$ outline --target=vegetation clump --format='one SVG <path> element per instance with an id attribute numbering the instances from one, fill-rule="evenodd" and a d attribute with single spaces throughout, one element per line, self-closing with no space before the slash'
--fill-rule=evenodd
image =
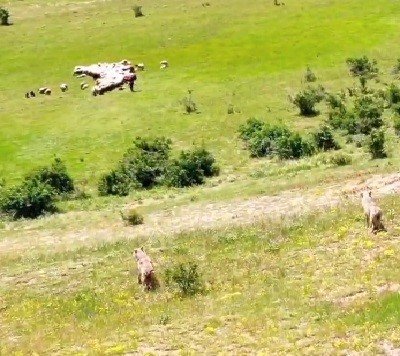
<path id="1" fill-rule="evenodd" d="M 183 106 L 184 110 L 186 114 L 196 113 L 198 112 L 197 105 L 194 101 L 192 95 L 192 90 L 188 90 L 188 96 L 184 97 L 181 102 Z"/>
<path id="2" fill-rule="evenodd" d="M 5 26 L 11 25 L 10 24 L 9 19 L 10 15 L 8 10 L 6 8 L 0 7 L 0 25 Z"/>
<path id="3" fill-rule="evenodd" d="M 395 133 L 398 136 L 400 136 L 400 116 L 398 115 L 396 115 L 393 120 L 393 125 Z"/>
<path id="4" fill-rule="evenodd" d="M 21 184 L 3 192 L 0 198 L 0 210 L 14 219 L 25 218 L 35 218 L 47 212 L 54 212 L 56 209 L 54 204 L 55 202 L 55 192 L 53 187 L 46 183 L 44 183 L 34 177 L 33 179 L 24 180 Z"/>
<path id="5" fill-rule="evenodd" d="M 170 160 L 171 141 L 163 137 L 151 139 L 145 139 L 138 137 L 134 142 L 133 147 L 128 150 L 124 155 L 122 160 L 117 168 L 102 176 L 98 185 L 98 190 L 100 195 L 118 195 L 123 196 L 128 195 L 131 189 L 150 189 L 155 186 L 165 184 L 169 186 L 180 187 L 185 187 L 204 183 L 206 177 L 214 176 L 219 174 L 219 169 L 216 165 L 215 159 L 211 153 L 202 148 L 197 148 L 192 151 L 182 152 L 178 159 Z"/>
<path id="6" fill-rule="evenodd" d="M 349 70 L 352 76 L 355 76 L 369 78 L 375 77 L 378 73 L 377 61 L 375 60 L 371 60 L 366 56 L 364 55 L 363 57 L 355 58 L 347 58 L 346 62 L 349 68 Z"/>
<path id="7" fill-rule="evenodd" d="M 134 5 L 133 8 L 134 13 L 135 17 L 136 18 L 144 16 L 143 12 L 142 11 L 142 6 L 136 5 Z"/>
<path id="8" fill-rule="evenodd" d="M 128 195 L 132 187 L 132 183 L 127 173 L 121 169 L 115 169 L 110 172 L 105 174 L 100 177 L 98 184 L 98 191 L 100 196 L 113 195 L 124 196 Z"/>
<path id="9" fill-rule="evenodd" d="M 125 213 L 123 212 L 121 212 L 121 216 L 122 220 L 126 222 L 126 224 L 134 226 L 138 225 L 143 224 L 144 220 L 144 217 L 135 209 L 131 209 Z"/>
<path id="10" fill-rule="evenodd" d="M 304 75 L 304 78 L 305 82 L 315 82 L 317 79 L 316 75 L 314 73 L 311 69 L 310 67 L 307 67 L 306 71 Z"/>
<path id="11" fill-rule="evenodd" d="M 219 169 L 215 164 L 215 159 L 212 154 L 201 148 L 190 151 L 182 151 L 178 159 L 173 160 L 168 167 L 166 178 L 167 185 L 175 187 L 185 187 L 202 184 L 204 183 L 205 177 L 211 177 L 219 174 Z"/>
<path id="12" fill-rule="evenodd" d="M 388 157 L 387 156 L 385 148 L 385 134 L 383 130 L 375 129 L 373 129 L 370 134 L 369 140 L 368 143 L 369 150 L 373 159 L 384 158 Z"/>
<path id="13" fill-rule="evenodd" d="M 293 103 L 298 107 L 300 111 L 300 115 L 305 116 L 314 116 L 319 114 L 319 111 L 315 107 L 315 105 L 322 101 L 324 97 L 324 90 L 321 86 L 317 88 L 309 87 L 304 90 L 298 93 L 295 97 Z"/>
<path id="14" fill-rule="evenodd" d="M 27 175 L 20 184 L 8 189 L 2 188 L 0 194 L 0 211 L 11 216 L 13 219 L 24 218 L 35 218 L 47 212 L 52 212 L 56 211 L 55 202 L 60 196 L 69 196 L 74 190 L 74 185 L 73 180 L 68 173 L 65 164 L 57 157 L 51 166 L 40 168 Z"/>
<path id="15" fill-rule="evenodd" d="M 189 262 L 184 264 L 180 264 L 166 270 L 165 275 L 166 285 L 178 287 L 180 291 L 183 296 L 192 296 L 196 294 L 200 293 L 204 291 L 204 284 L 200 275 L 197 264 Z"/>
<path id="16" fill-rule="evenodd" d="M 281 159 L 297 159 L 306 156 L 312 155 L 315 151 L 314 145 L 309 141 L 302 137 L 297 133 L 290 131 L 286 126 L 278 125 L 268 125 L 257 119 L 252 118 L 247 121 L 247 123 L 239 127 L 239 135 L 245 142 L 247 147 L 250 152 L 251 157 L 263 157 L 275 155 Z"/>
<path id="17" fill-rule="evenodd" d="M 313 133 L 314 140 L 317 148 L 318 149 L 323 151 L 336 150 L 340 149 L 339 145 L 334 138 L 332 131 L 329 126 L 325 125 L 324 125 L 317 131 Z"/>
<path id="18" fill-rule="evenodd" d="M 370 95 L 363 95 L 356 99 L 354 111 L 357 118 L 358 129 L 359 133 L 365 134 L 369 134 L 373 128 L 379 128 L 383 125 L 383 121 L 382 116 L 384 109 L 383 102 Z"/>
<path id="19" fill-rule="evenodd" d="M 37 180 L 52 187 L 55 193 L 59 195 L 68 194 L 74 192 L 74 181 L 68 173 L 65 165 L 60 158 L 55 158 L 54 162 L 48 167 L 43 167 L 38 169 L 30 174 L 25 178 L 28 180 Z"/>

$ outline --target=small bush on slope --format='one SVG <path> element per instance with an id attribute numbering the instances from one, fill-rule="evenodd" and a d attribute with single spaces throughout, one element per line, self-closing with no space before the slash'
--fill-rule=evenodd
<path id="1" fill-rule="evenodd" d="M 20 184 L 4 192 L 0 198 L 0 210 L 15 219 L 22 218 L 35 218 L 47 212 L 53 212 L 56 210 L 54 205 L 55 197 L 55 189 L 48 184 L 44 183 L 37 179 L 30 179 L 24 181 Z"/>

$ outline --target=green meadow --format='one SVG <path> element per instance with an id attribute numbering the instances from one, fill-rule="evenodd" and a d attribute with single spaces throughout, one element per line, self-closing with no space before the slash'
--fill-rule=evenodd
<path id="1" fill-rule="evenodd" d="M 303 118 L 288 98 L 305 88 L 304 74 L 308 65 L 328 92 L 335 93 L 359 83 L 349 75 L 346 58 L 366 56 L 378 60 L 380 82 L 370 81 L 373 88 L 400 81 L 390 73 L 400 55 L 400 5 L 394 0 L 289 0 L 277 7 L 271 1 L 212 0 L 207 4 L 201 0 L 138 1 L 145 16 L 135 19 L 132 1 L 120 0 L 0 0 L 0 6 L 9 9 L 13 26 L 0 26 L 0 181 L 10 187 L 36 167 L 50 164 L 54 157 L 62 158 L 78 188 L 91 198 L 56 202 L 60 212 L 37 219 L 13 221 L 0 215 L 0 355 L 237 354 L 265 354 L 340 355 L 358 353 L 372 356 L 400 346 L 399 248 L 400 230 L 398 223 L 400 200 L 388 189 L 400 179 L 396 176 L 379 187 L 386 197 L 379 199 L 388 231 L 373 235 L 365 228 L 361 207 L 352 199 L 373 174 L 375 184 L 400 167 L 399 140 L 393 128 L 393 111 L 384 110 L 387 158 L 373 161 L 367 149 L 347 142 L 344 134 L 334 131 L 343 153 L 353 159 L 349 165 L 339 166 L 329 163 L 332 153 L 326 152 L 297 160 L 251 158 L 238 134 L 239 126 L 253 116 L 269 123 L 282 123 L 306 136 L 317 128 L 329 117 L 326 103 L 318 104 L 319 116 Z M 178 155 L 180 150 L 203 146 L 215 156 L 221 172 L 203 185 L 183 189 L 162 187 L 149 190 L 136 190 L 126 197 L 98 197 L 97 186 L 101 174 L 111 171 L 136 137 L 164 136 L 172 140 L 173 155 Z M 95 97 L 79 87 L 82 80 L 92 86 L 91 78 L 76 79 L 72 74 L 75 66 L 124 60 L 145 64 L 145 70 L 138 72 L 135 92 L 116 91 Z M 166 284 L 168 270 L 188 261 L 197 264 L 202 287 L 200 293 L 185 297 L 176 286 Z M 131 251 L 142 245 L 152 258 L 161 287 L 147 294 L 137 283 L 136 268 Z M 280 207 L 280 216 L 251 217 L 237 210 L 240 203 L 248 202 L 252 212 L 264 197 Z M 144 216 L 142 227 L 124 226 L 120 213 L 133 207 Z M 45 86 L 52 88 L 52 95 L 26 99 L 24 93 Z M 182 102 L 190 90 L 199 112 L 186 114 Z M 293 207 L 303 205 L 302 194 L 312 203 L 311 209 L 292 214 Z M 335 189 L 347 198 L 334 205 Z M 327 204 L 323 207 L 311 201 L 326 196 Z M 169 69 L 159 69 L 161 60 L 169 60 Z M 59 84 L 67 83 L 70 89 L 62 94 Z M 231 218 L 226 213 L 232 209 L 236 214 Z"/>
<path id="2" fill-rule="evenodd" d="M 48 163 L 54 155 L 63 159 L 76 180 L 92 189 L 101 173 L 112 168 L 135 137 L 163 135 L 172 139 L 176 148 L 187 148 L 194 144 L 203 145 L 214 153 L 224 172 L 241 171 L 249 172 L 249 158 L 237 136 L 237 129 L 248 117 L 257 117 L 270 121 L 284 122 L 301 130 L 308 130 L 324 119 L 323 115 L 313 119 L 302 119 L 286 97 L 299 91 L 306 66 L 310 65 L 326 89 L 334 91 L 354 82 L 348 75 L 345 61 L 347 57 L 367 54 L 378 60 L 381 70 L 388 72 L 397 59 L 396 47 L 399 26 L 396 20 L 400 11 L 396 3 L 390 0 L 377 1 L 290 1 L 284 6 L 273 6 L 272 2 L 254 1 L 250 4 L 241 1 L 219 2 L 206 7 L 197 1 L 159 3 L 142 1 L 144 17 L 134 19 L 131 1 L 78 1 L 72 2 L 12 1 L 8 4 L 15 25 L 2 28 L 0 102 L 1 113 L 0 142 L 1 175 L 8 181 L 13 182 L 34 167 Z M 97 99 L 79 88 L 80 80 L 72 77 L 73 66 L 124 59 L 145 63 L 146 71 L 138 74 L 137 93 L 116 92 Z M 190 89 L 199 108 L 200 114 L 185 115 L 180 102 Z M 39 97 L 33 100 L 25 100 L 24 93 L 42 86 L 52 87 L 54 94 L 50 97 Z M 159 62 L 166 58 L 171 65 L 167 71 L 159 70 Z M 63 95 L 58 89 L 59 83 L 69 83 L 70 90 Z M 230 103 L 240 112 L 233 115 L 226 114 Z"/>

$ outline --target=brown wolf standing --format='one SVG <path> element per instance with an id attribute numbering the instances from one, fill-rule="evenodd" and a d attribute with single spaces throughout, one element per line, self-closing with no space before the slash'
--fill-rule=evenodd
<path id="1" fill-rule="evenodd" d="M 382 221 L 383 214 L 382 211 L 374 201 L 372 197 L 371 191 L 365 191 L 361 193 L 361 200 L 363 209 L 366 217 L 367 227 L 371 227 L 371 231 L 376 234 L 379 231 L 386 231 Z"/>
<path id="2" fill-rule="evenodd" d="M 144 251 L 143 248 L 139 249 L 134 249 L 134 257 L 137 262 L 138 274 L 138 283 L 143 285 L 143 288 L 147 290 L 152 290 L 158 288 L 158 282 L 155 276 L 152 262 L 150 258 Z"/>

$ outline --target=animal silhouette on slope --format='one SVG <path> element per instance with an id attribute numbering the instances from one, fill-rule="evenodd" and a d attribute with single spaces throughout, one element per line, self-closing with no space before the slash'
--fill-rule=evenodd
<path id="1" fill-rule="evenodd" d="M 366 219 L 367 227 L 371 227 L 371 232 L 375 234 L 379 231 L 386 231 L 382 221 L 383 216 L 383 212 L 372 198 L 372 191 L 368 190 L 361 193 L 361 199 L 362 205 Z"/>
<path id="2" fill-rule="evenodd" d="M 133 254 L 136 261 L 137 261 L 138 277 L 138 283 L 143 285 L 143 289 L 148 291 L 156 289 L 159 285 L 158 281 L 155 275 L 153 264 L 150 258 L 144 251 L 143 246 L 139 249 L 135 249 Z"/>

